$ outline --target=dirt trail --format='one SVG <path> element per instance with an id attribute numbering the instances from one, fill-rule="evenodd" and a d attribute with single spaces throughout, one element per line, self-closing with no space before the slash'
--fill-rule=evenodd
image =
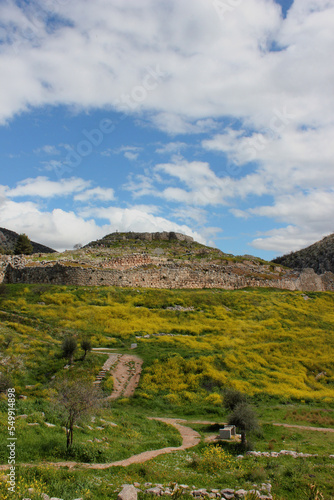
<path id="1" fill-rule="evenodd" d="M 112 394 L 107 398 L 112 400 L 122 396 L 125 397 L 130 397 L 134 394 L 135 390 L 139 383 L 143 361 L 139 357 L 131 355 L 120 355 L 116 366 L 111 372 L 114 379 L 114 388 Z"/>
<path id="2" fill-rule="evenodd" d="M 108 355 L 108 358 L 102 367 L 96 378 L 95 384 L 100 384 L 108 372 L 110 372 L 114 379 L 114 388 L 112 394 L 107 399 L 113 400 L 123 396 L 124 397 L 131 397 L 134 393 L 139 383 L 143 362 L 139 357 L 132 355 L 124 355 L 115 353 L 113 349 L 93 348 L 95 352 Z"/>
<path id="3" fill-rule="evenodd" d="M 171 453 L 171 452 L 184 450 L 196 446 L 200 441 L 200 435 L 195 431 L 189 427 L 180 424 L 179 422 L 185 422 L 181 419 L 161 418 L 149 417 L 153 420 L 158 420 L 175 427 L 180 432 L 182 439 L 182 445 L 179 447 L 168 447 L 161 449 L 147 451 L 131 457 L 127 459 L 105 464 L 93 464 L 79 463 L 71 461 L 65 462 L 44 462 L 41 464 L 20 464 L 21 466 L 30 467 L 40 465 L 53 467 L 57 468 L 62 467 L 74 468 L 101 469 L 105 469 L 117 466 L 121 466 L 125 467 L 134 463 L 143 463 L 162 454 Z M 9 465 L 0 465 L 0 470 L 5 470 L 9 468 Z"/>
<path id="4" fill-rule="evenodd" d="M 294 428 L 304 430 L 314 431 L 321 432 L 334 432 L 334 429 L 332 428 L 325 428 L 319 427 L 305 426 L 288 424 L 280 423 L 273 423 L 272 425 L 276 426 L 280 426 L 288 428 Z"/>

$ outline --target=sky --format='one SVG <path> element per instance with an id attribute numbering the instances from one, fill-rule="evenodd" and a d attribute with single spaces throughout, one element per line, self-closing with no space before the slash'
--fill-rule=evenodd
<path id="1" fill-rule="evenodd" d="M 114 231 L 177 231 L 193 236 L 195 240 L 236 255 L 252 254 L 267 259 L 305 247 L 334 231 L 334 63 L 334 0 L 94 0 L 0 0 L 0 227 L 27 234 L 31 239 L 61 251 L 102 237 Z"/>

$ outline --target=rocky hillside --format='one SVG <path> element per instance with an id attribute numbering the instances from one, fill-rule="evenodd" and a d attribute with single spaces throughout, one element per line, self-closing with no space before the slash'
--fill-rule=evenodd
<path id="1" fill-rule="evenodd" d="M 312 268 L 318 274 L 322 274 L 328 271 L 334 272 L 334 233 L 328 236 L 306 248 L 275 259 L 273 261 L 274 263 L 286 266 L 295 269 L 301 270 L 307 268 Z"/>
<path id="2" fill-rule="evenodd" d="M 248 261 L 265 262 L 260 259 L 249 255 L 241 256 L 235 256 L 231 254 L 227 254 L 216 248 L 206 246 L 194 241 L 192 237 L 180 233 L 172 232 L 140 233 L 136 232 L 118 233 L 119 232 L 107 235 L 101 239 L 89 243 L 83 249 L 91 255 L 102 258 L 106 256 L 122 257 L 134 254 L 142 254 L 151 256 L 171 259 L 204 262 L 219 263 L 226 260 L 236 262 Z"/>
<path id="3" fill-rule="evenodd" d="M 13 231 L 0 227 L 0 247 L 1 253 L 7 254 L 13 252 L 18 238 L 19 234 Z M 33 253 L 52 253 L 56 251 L 44 245 L 31 241 L 33 248 Z"/>

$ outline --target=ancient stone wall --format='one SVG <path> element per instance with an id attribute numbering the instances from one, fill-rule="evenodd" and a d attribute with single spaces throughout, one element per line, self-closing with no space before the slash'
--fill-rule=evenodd
<path id="1" fill-rule="evenodd" d="M 334 276 L 318 276 L 311 270 L 301 274 L 292 271 L 282 276 L 273 273 L 272 277 L 265 274 L 254 276 L 244 273 L 239 273 L 226 266 L 220 266 L 211 264 L 203 265 L 193 265 L 175 262 L 164 262 L 159 265 L 150 263 L 143 266 L 126 268 L 102 269 L 59 264 L 40 266 L 14 267 L 9 263 L 4 274 L 4 283 L 46 283 L 63 285 L 96 286 L 106 285 L 111 286 L 157 288 L 173 289 L 182 288 L 192 289 L 207 288 L 238 289 L 248 287 L 271 287 L 292 290 L 319 291 L 334 290 Z"/>

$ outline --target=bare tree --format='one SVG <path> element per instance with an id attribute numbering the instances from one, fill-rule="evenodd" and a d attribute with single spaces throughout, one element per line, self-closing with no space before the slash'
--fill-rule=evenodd
<path id="1" fill-rule="evenodd" d="M 76 379 L 63 379 L 58 385 L 57 390 L 57 394 L 55 398 L 55 403 L 62 417 L 66 429 L 67 449 L 71 447 L 73 443 L 73 433 L 74 425 L 84 417 L 88 415 L 97 409 L 102 405 L 102 396 L 100 390 L 94 386 L 90 380 Z"/>

